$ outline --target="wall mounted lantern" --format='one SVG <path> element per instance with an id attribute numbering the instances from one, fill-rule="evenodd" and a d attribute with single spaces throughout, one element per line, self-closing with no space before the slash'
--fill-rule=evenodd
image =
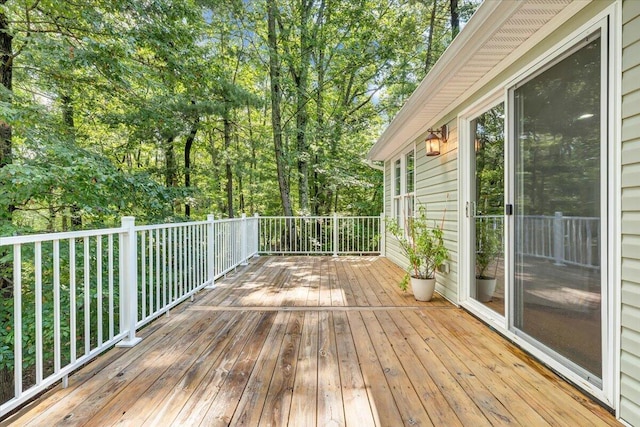
<path id="1" fill-rule="evenodd" d="M 440 144 L 442 143 L 446 143 L 448 138 L 448 129 L 447 125 L 443 125 L 440 129 L 428 129 L 429 134 L 426 138 L 425 142 L 426 146 L 426 156 L 435 156 L 439 155 L 441 151 Z M 440 134 L 440 138 L 438 135 L 435 134 Z"/>

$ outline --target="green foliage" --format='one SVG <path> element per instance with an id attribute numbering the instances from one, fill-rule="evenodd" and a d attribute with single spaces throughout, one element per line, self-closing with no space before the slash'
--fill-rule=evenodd
<path id="1" fill-rule="evenodd" d="M 121 215 L 135 215 L 141 223 L 182 216 L 187 203 L 195 217 L 232 211 L 270 215 L 281 214 L 270 115 L 269 70 L 266 66 L 266 1 L 253 2 L 250 6 L 234 0 L 212 2 L 107 0 L 67 2 L 35 2 L 27 20 L 24 2 L 9 0 L 3 5 L 14 41 L 13 91 L 0 88 L 0 115 L 12 125 L 13 164 L 0 178 L 8 188 L 0 193 L 0 208 L 16 206 L 15 225 L 36 231 L 60 230 L 116 223 Z M 281 173 L 291 188 L 291 197 L 298 213 L 377 215 L 382 208 L 381 173 L 366 166 L 363 161 L 369 147 L 422 77 L 427 37 L 425 26 L 432 9 L 425 4 L 399 4 L 385 0 L 357 2 L 300 2 L 278 1 L 278 37 L 285 167 Z M 448 1 L 438 0 L 433 52 L 442 52 L 449 42 Z M 459 8 L 463 22 L 476 3 L 462 0 Z M 195 137 L 187 152 L 187 141 L 192 133 Z M 307 207 L 299 198 L 308 194 Z"/>
<path id="2" fill-rule="evenodd" d="M 599 217 L 601 213 L 601 116 L 601 97 L 600 38 L 596 38 L 585 46 L 542 73 L 516 90 L 515 94 L 518 107 L 515 112 L 518 125 L 516 136 L 518 153 L 518 178 L 516 182 L 516 196 L 518 213 L 526 215 L 553 215 L 556 211 L 568 216 Z"/>
<path id="3" fill-rule="evenodd" d="M 487 272 L 488 267 L 502 254 L 502 233 L 500 228 L 492 221 L 476 221 L 476 254 L 475 258 L 476 268 L 476 277 L 482 279 L 488 279 L 495 278 L 495 271 L 492 275 Z M 494 267 L 497 268 L 497 263 Z"/>
<path id="4" fill-rule="evenodd" d="M 427 214 L 425 206 L 420 206 L 416 215 L 412 218 L 407 219 L 404 229 L 393 219 L 388 219 L 387 230 L 396 237 L 409 262 L 406 275 L 400 284 L 401 290 L 406 290 L 409 282 L 409 276 L 422 279 L 435 278 L 435 271 L 449 258 L 449 253 L 444 243 L 444 235 L 442 224 L 439 226 L 427 218 Z"/>
<path id="5" fill-rule="evenodd" d="M 476 213 L 475 228 L 476 249 L 475 257 L 476 277 L 483 279 L 495 277 L 495 271 L 491 274 L 488 270 L 492 264 L 497 270 L 498 264 L 493 262 L 502 254 L 502 222 L 501 217 L 504 207 L 504 104 L 500 103 L 491 109 L 478 116 L 473 122 L 475 146 Z"/>
<path id="6" fill-rule="evenodd" d="M 114 239 L 114 269 L 110 271 L 107 262 L 102 262 L 102 282 L 98 283 L 95 268 L 97 264 L 97 244 L 94 239 L 88 246 L 89 258 L 85 259 L 84 241 L 77 238 L 75 246 L 76 267 L 70 268 L 70 249 L 68 244 L 61 244 L 59 248 L 60 260 L 59 280 L 60 284 L 60 351 L 62 367 L 71 360 L 71 340 L 72 326 L 75 330 L 77 358 L 84 354 L 85 340 L 89 341 L 92 349 L 97 346 L 98 328 L 102 330 L 103 342 L 109 339 L 109 297 L 113 300 L 114 311 L 113 328 L 117 335 L 119 328 L 118 262 L 118 240 Z M 35 254 L 33 245 L 23 245 L 21 254 L 23 266 L 21 294 L 23 367 L 28 377 L 36 362 L 36 304 Z M 43 360 L 45 372 L 52 372 L 54 364 L 54 301 L 53 285 L 54 281 L 53 244 L 49 242 L 42 244 L 42 268 L 41 272 L 42 284 L 42 317 Z M 14 298 L 3 298 L 0 307 L 0 369 L 14 370 Z M 74 291 L 75 295 L 76 319 L 75 324 L 71 323 L 70 309 L 72 300 L 71 295 L 71 278 L 72 274 L 76 283 Z M 91 336 L 84 336 L 84 324 L 85 310 L 89 313 Z M 98 324 L 98 286 L 102 295 L 102 324 Z M 91 276 L 85 279 L 83 266 L 86 261 L 92 266 Z M 2 260 L 3 265 L 12 264 L 12 254 L 7 254 L 6 259 Z M 101 240 L 103 254 L 107 253 L 107 238 Z M 114 285 L 110 292 L 108 281 L 110 274 L 114 277 Z M 89 307 L 85 306 L 85 292 L 89 293 Z"/>

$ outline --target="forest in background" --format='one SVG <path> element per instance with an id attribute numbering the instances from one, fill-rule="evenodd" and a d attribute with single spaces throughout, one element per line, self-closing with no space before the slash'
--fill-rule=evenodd
<path id="1" fill-rule="evenodd" d="M 364 162 L 369 148 L 478 5 L 476 0 L 365 0 L 354 2 L 331 0 L 0 0 L 0 235 L 92 228 L 117 224 L 122 215 L 135 215 L 138 223 L 177 221 L 214 212 L 217 218 L 248 214 L 275 215 L 344 213 L 354 215 L 378 215 L 382 205 L 382 173 Z"/>

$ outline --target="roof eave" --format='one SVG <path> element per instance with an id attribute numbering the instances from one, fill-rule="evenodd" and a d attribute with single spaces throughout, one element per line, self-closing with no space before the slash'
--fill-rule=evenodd
<path id="1" fill-rule="evenodd" d="M 415 118 L 425 107 L 431 96 L 436 89 L 447 85 L 456 73 L 466 65 L 468 60 L 473 57 L 516 12 L 529 2 L 523 1 L 484 1 L 464 28 L 454 40 L 406 102 L 398 113 L 376 142 L 367 155 L 368 159 L 378 161 L 385 160 L 406 144 L 423 134 L 429 126 L 433 126 L 460 103 L 463 99 L 452 99 L 453 103 L 437 114 L 431 114 L 428 119 L 420 126 L 416 126 Z M 556 23 L 573 14 L 590 2 L 590 0 L 578 0 L 572 2 L 568 0 L 566 9 L 552 20 Z M 506 62 L 512 62 L 522 53 L 510 52 L 506 59 L 498 64 L 484 77 L 495 76 L 498 70 L 506 67 Z M 468 89 L 477 88 L 480 83 L 486 83 L 487 79 L 482 79 Z M 408 139 L 409 131 L 412 136 Z M 410 127 L 410 131 L 405 130 Z"/>

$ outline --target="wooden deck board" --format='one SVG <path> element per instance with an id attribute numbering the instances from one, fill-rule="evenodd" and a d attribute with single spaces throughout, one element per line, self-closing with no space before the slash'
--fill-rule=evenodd
<path id="1" fill-rule="evenodd" d="M 289 418 L 292 424 L 297 423 L 304 426 L 313 426 L 317 424 L 317 415 L 315 405 L 308 404 L 311 402 L 316 402 L 318 398 L 318 343 L 319 339 L 318 322 L 318 311 L 305 312 L 304 321 L 298 357 L 297 368 L 294 383 L 293 393 Z"/>
<path id="2" fill-rule="evenodd" d="M 524 425 L 620 425 L 605 410 L 470 315 L 438 296 L 428 303 L 418 302 L 395 286 L 404 272 L 386 259 L 374 257 L 261 257 L 216 282 L 217 289 L 200 292 L 195 301 L 182 304 L 138 333 L 145 339 L 132 349 L 113 349 L 70 377 L 69 389 L 53 388 L 0 425 L 142 425 L 271 426 Z"/>
<path id="3" fill-rule="evenodd" d="M 239 401 L 243 393 L 257 359 L 260 351 L 265 342 L 274 320 L 276 314 L 270 313 L 268 314 L 263 314 L 252 336 L 247 341 L 235 364 L 231 369 L 220 389 L 215 399 L 211 404 L 207 412 L 202 419 L 202 425 L 211 426 L 223 426 L 228 425 L 235 411 L 235 405 L 228 403 Z M 154 425 L 160 425 L 159 422 Z"/>

